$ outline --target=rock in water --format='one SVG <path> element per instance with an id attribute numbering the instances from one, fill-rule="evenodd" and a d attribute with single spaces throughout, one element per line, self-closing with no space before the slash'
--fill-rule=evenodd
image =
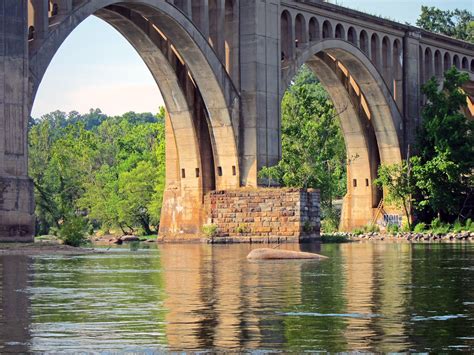
<path id="1" fill-rule="evenodd" d="M 122 236 L 120 239 L 124 242 L 133 242 L 140 241 L 140 238 L 136 236 L 132 235 L 128 235 L 126 236 Z"/>
<path id="2" fill-rule="evenodd" d="M 248 254 L 247 258 L 251 260 L 293 260 L 304 259 L 306 260 L 311 259 L 316 260 L 327 259 L 327 257 L 318 254 L 302 252 L 283 250 L 274 249 L 266 248 L 258 249 L 253 250 Z"/>

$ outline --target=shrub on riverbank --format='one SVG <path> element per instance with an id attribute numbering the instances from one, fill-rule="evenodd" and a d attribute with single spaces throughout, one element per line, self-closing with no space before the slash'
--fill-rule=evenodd
<path id="1" fill-rule="evenodd" d="M 86 243 L 88 240 L 86 236 L 86 231 L 87 225 L 84 220 L 84 219 L 78 216 L 72 216 L 67 218 L 59 230 L 59 236 L 60 240 L 62 240 L 64 244 L 75 247 L 78 247 Z"/>
<path id="2" fill-rule="evenodd" d="M 350 242 L 348 235 L 344 234 L 334 233 L 336 234 L 322 234 L 321 237 L 321 241 L 324 243 L 345 243 Z"/>
<path id="3" fill-rule="evenodd" d="M 205 236 L 210 239 L 212 239 L 218 236 L 218 226 L 214 224 L 207 224 L 209 225 L 205 225 L 202 227 L 202 231 Z"/>

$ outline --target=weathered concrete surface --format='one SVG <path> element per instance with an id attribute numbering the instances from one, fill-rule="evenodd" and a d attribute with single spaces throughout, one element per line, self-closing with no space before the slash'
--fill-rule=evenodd
<path id="1" fill-rule="evenodd" d="M 283 250 L 268 248 L 262 248 L 253 250 L 248 254 L 247 259 L 252 260 L 318 260 L 327 259 L 327 257 L 322 255 L 312 253 L 293 251 L 287 250 Z"/>
<path id="2" fill-rule="evenodd" d="M 0 177 L 0 242 L 29 242 L 33 241 L 35 221 L 34 214 L 34 201 L 33 184 L 29 178 Z"/>
<path id="3" fill-rule="evenodd" d="M 34 232 L 34 195 L 31 181 L 27 176 L 27 135 L 28 109 L 27 105 L 28 95 L 28 56 L 26 38 L 27 4 L 26 0 L 5 0 L 0 3 L 0 242 L 9 241 L 31 242 Z"/>
<path id="4" fill-rule="evenodd" d="M 192 0 L 183 1 L 167 0 L 57 0 L 50 2 L 43 0 L 2 0 L 0 6 L 0 178 L 8 183 L 4 205 L 0 209 L 0 240 L 28 240 L 33 232 L 33 193 L 27 174 L 27 125 L 29 113 L 41 81 L 54 55 L 69 34 L 87 17 L 95 14 L 115 27 L 137 50 L 159 85 L 168 110 L 168 127 L 167 178 L 161 232 L 175 237 L 197 233 L 205 222 L 204 198 L 209 192 L 262 186 L 264 182 L 258 180 L 258 172 L 262 167 L 275 165 L 281 157 L 281 98 L 299 68 L 306 63 L 312 68 L 329 92 L 339 112 L 348 152 L 348 193 L 344 200 L 342 229 L 347 230 L 370 223 L 383 196 L 373 185 L 379 165 L 399 162 L 413 143 L 424 99 L 419 88 L 433 75 L 441 79 L 445 70 L 454 65 L 474 76 L 474 45 L 375 17 L 322 1 L 280 0 Z"/>

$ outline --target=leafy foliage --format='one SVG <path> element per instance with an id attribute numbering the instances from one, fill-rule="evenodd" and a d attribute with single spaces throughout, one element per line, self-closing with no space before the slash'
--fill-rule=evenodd
<path id="1" fill-rule="evenodd" d="M 152 234 L 152 228 L 159 224 L 164 178 L 165 161 L 164 114 L 163 109 L 158 115 L 129 113 L 116 117 L 107 117 L 98 110 L 92 110 L 86 115 L 82 116 L 73 111 L 68 115 L 59 111 L 46 115 L 40 120 L 33 120 L 29 131 L 30 157 L 30 175 L 33 179 L 35 186 L 38 232 L 42 234 L 47 233 L 52 228 L 59 229 L 62 221 L 67 220 L 67 216 L 80 214 L 84 215 L 97 226 L 106 229 L 120 227 L 123 231 L 140 229 L 146 234 Z"/>
<path id="2" fill-rule="evenodd" d="M 474 19 L 472 11 L 456 9 L 453 11 L 448 10 L 444 11 L 435 7 L 422 6 L 420 15 L 416 23 L 417 26 L 429 31 L 442 34 L 459 39 L 471 42 L 474 42 Z"/>
<path id="3" fill-rule="evenodd" d="M 380 165 L 378 172 L 378 177 L 375 181 L 376 184 L 384 189 L 385 193 L 385 202 L 390 205 L 403 209 L 408 222 L 408 228 L 411 229 L 411 214 L 412 196 L 415 191 L 415 185 L 410 174 L 410 168 L 406 161 L 401 162 L 403 163 L 390 165 Z"/>
<path id="4" fill-rule="evenodd" d="M 59 237 L 63 242 L 64 244 L 75 247 L 79 247 L 87 242 L 86 233 L 87 224 L 85 223 L 84 219 L 78 216 L 68 216 L 67 218 L 61 226 L 59 230 Z"/>
<path id="5" fill-rule="evenodd" d="M 202 231 L 204 235 L 208 238 L 212 239 L 218 236 L 218 226 L 214 224 L 207 224 L 202 227 Z"/>
<path id="6" fill-rule="evenodd" d="M 426 224 L 422 222 L 421 222 L 417 224 L 416 225 L 413 230 L 416 233 L 423 233 L 426 229 Z"/>
<path id="7" fill-rule="evenodd" d="M 321 229 L 326 233 L 332 233 L 337 232 L 339 228 L 340 216 L 340 212 L 331 206 L 323 206 L 321 212 L 322 212 L 321 219 Z"/>
<path id="8" fill-rule="evenodd" d="M 445 73 L 445 79 L 441 90 L 435 78 L 431 80 L 422 88 L 428 101 L 422 112 L 422 123 L 418 135 L 418 156 L 412 158 L 413 173 L 418 191 L 417 197 L 420 209 L 426 209 L 433 215 L 440 215 L 446 218 L 457 215 L 473 184 L 474 154 L 474 122 L 465 117 L 461 111 L 466 105 L 466 95 L 461 87 L 468 79 L 467 74 L 458 72 L 454 67 Z"/>
<path id="9" fill-rule="evenodd" d="M 346 180 L 345 173 L 346 155 L 345 146 L 337 116 L 332 103 L 327 93 L 311 71 L 311 70 L 304 66 L 297 75 L 284 97 L 282 103 L 282 159 L 277 166 L 263 168 L 258 175 L 262 179 L 266 179 L 271 184 L 277 184 L 288 187 L 317 188 L 321 190 L 321 196 L 323 204 L 330 204 L 333 198 L 342 197 L 346 191 Z"/>

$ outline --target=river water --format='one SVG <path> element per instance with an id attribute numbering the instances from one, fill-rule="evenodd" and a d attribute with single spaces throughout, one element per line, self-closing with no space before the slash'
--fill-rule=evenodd
<path id="1" fill-rule="evenodd" d="M 31 258 L 12 256 L 0 256 L 0 352 L 110 352 L 117 351 L 150 353 L 165 350 L 226 351 L 326 351 L 337 352 L 354 350 L 380 352 L 474 350 L 474 244 L 371 244 L 343 244 L 307 245 L 302 248 L 326 255 L 329 259 L 322 261 L 250 262 L 245 258 L 249 251 L 257 246 L 241 245 L 216 246 L 204 245 L 136 245 L 110 250 L 105 254 L 81 256 L 42 256 Z M 288 245 L 281 248 L 298 249 L 298 245 Z"/>

